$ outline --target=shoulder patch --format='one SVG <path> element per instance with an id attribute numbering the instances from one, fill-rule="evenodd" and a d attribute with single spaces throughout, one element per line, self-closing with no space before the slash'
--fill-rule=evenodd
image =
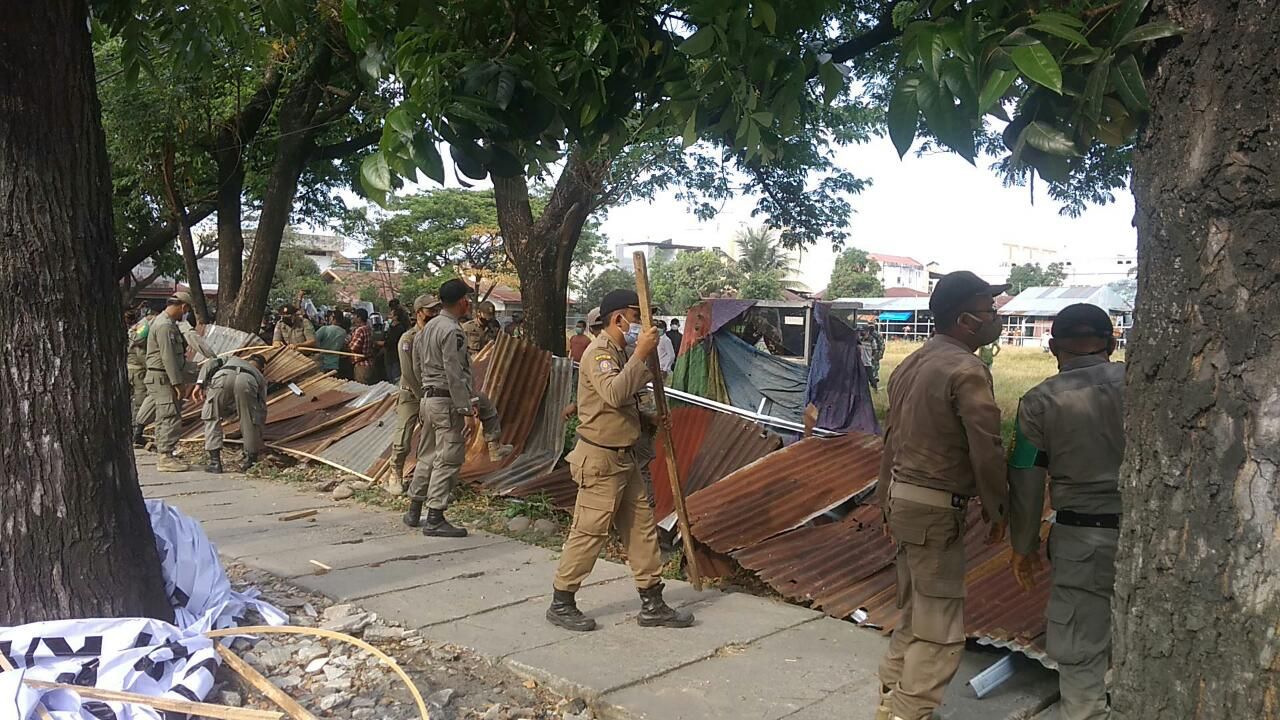
<path id="1" fill-rule="evenodd" d="M 455 333 L 456 343 L 456 350 L 460 352 L 464 350 L 465 346 L 465 339 L 463 335 Z"/>
<path id="2" fill-rule="evenodd" d="M 612 373 L 618 370 L 617 366 L 613 358 L 607 355 L 600 355 L 596 357 L 597 367 L 598 371 L 602 373 Z"/>

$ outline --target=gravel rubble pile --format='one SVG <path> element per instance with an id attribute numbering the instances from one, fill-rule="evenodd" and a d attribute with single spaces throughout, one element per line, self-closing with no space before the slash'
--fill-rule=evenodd
<path id="1" fill-rule="evenodd" d="M 270 574 L 233 563 L 226 568 L 235 586 L 257 587 L 265 599 L 290 614 L 290 625 L 322 628 L 357 636 L 395 659 L 411 678 L 427 702 L 431 720 L 594 720 L 593 712 L 581 698 L 563 698 L 462 648 L 428 642 L 411 629 L 401 628 L 353 604 L 334 604 L 322 596 L 298 588 Z M 360 648 L 327 639 L 293 635 L 265 635 L 255 641 L 238 640 L 235 648 L 247 662 L 318 717 L 348 720 L 409 720 L 421 717 L 409 691 L 391 668 Z M 274 710 L 280 709 L 224 666 L 210 700 L 226 705 Z"/>

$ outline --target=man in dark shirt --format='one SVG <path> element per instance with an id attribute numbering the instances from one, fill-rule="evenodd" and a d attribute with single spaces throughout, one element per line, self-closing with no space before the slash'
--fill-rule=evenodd
<path id="1" fill-rule="evenodd" d="M 678 319 L 672 319 L 670 323 L 670 328 L 665 335 L 670 339 L 676 353 L 679 354 L 683 336 L 679 329 L 680 324 Z"/>

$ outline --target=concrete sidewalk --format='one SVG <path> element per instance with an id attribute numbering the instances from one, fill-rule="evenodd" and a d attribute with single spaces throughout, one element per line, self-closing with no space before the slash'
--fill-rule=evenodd
<path id="1" fill-rule="evenodd" d="M 353 602 L 432 641 L 464 646 L 562 694 L 587 699 L 599 717 L 680 720 L 719 718 L 816 720 L 828 718 L 872 718 L 877 702 L 876 667 L 887 642 L 881 635 L 800 607 L 742 593 L 694 592 L 686 582 L 668 582 L 666 599 L 697 614 L 698 624 L 686 630 L 641 628 L 634 623 L 639 601 L 626 567 L 602 560 L 578 597 L 580 606 L 601 625 L 596 632 L 578 634 L 564 631 L 544 621 L 558 554 L 500 536 L 476 532 L 464 540 L 429 539 L 402 526 L 393 513 L 235 474 L 156 473 L 154 455 L 138 452 L 139 473 L 145 496 L 165 500 L 198 519 L 223 556 L 265 570 L 338 601 Z M 1031 662 L 990 697 L 979 701 L 963 682 L 1000 658 L 1000 654 L 968 652 L 941 716 L 952 720 L 994 720 L 1031 717 L 1056 689 L 1056 676 Z M 317 509 L 314 517 L 284 522 L 290 512 Z M 313 560 L 333 569 L 320 575 Z"/>

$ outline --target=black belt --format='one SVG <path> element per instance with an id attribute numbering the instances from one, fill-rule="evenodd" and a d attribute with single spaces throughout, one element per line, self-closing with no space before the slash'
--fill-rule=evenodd
<path id="1" fill-rule="evenodd" d="M 422 390 L 422 397 L 427 398 L 451 398 L 452 396 L 448 390 L 430 387 L 424 387 Z"/>
<path id="2" fill-rule="evenodd" d="M 1069 526 L 1110 529 L 1120 529 L 1120 514 L 1092 514 L 1082 513 L 1066 510 L 1058 510 L 1056 516 L 1055 523 Z"/>
<path id="3" fill-rule="evenodd" d="M 632 446 L 626 446 L 620 447 L 603 445 L 592 441 L 579 433 L 577 436 L 579 440 L 589 445 L 594 447 L 611 451 L 628 451 L 632 450 Z"/>

